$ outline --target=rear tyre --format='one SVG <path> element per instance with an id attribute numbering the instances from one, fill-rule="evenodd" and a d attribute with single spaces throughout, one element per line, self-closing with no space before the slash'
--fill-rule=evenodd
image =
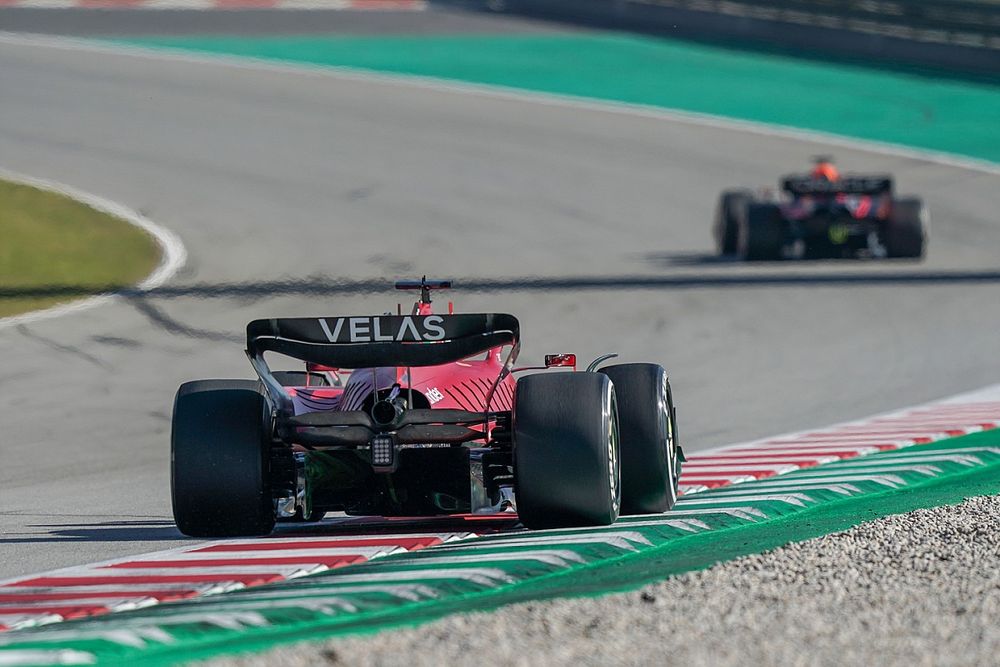
<path id="1" fill-rule="evenodd" d="M 178 391 L 174 407 L 171 443 L 171 485 L 173 512 L 176 524 L 184 534 L 196 537 L 221 537 L 263 535 L 270 533 L 275 521 L 268 477 L 268 444 L 265 427 L 265 403 L 257 382 L 242 380 L 204 380 L 183 384 Z"/>
<path id="2" fill-rule="evenodd" d="M 740 220 L 737 244 L 737 254 L 741 259 L 749 261 L 771 261 L 781 259 L 785 238 L 784 224 L 780 210 L 775 204 L 751 204 L 746 207 L 744 216 Z"/>
<path id="3" fill-rule="evenodd" d="M 920 258 L 924 256 L 927 237 L 926 211 L 920 199 L 914 198 L 894 200 L 892 213 L 886 224 L 884 242 L 888 256 L 892 258 Z"/>
<path id="4" fill-rule="evenodd" d="M 713 231 L 716 244 L 717 253 L 722 256 L 735 254 L 737 250 L 739 223 L 745 209 L 752 201 L 753 195 L 749 190 L 733 190 L 722 193 L 719 199 Z"/>
<path id="5" fill-rule="evenodd" d="M 577 526 L 609 525 L 618 518 L 621 500 L 621 477 L 617 411 L 614 386 L 607 375 L 596 373 L 552 373 L 523 377 L 517 383 L 513 420 L 515 491 L 519 518 L 526 527 L 535 529 Z"/>
<path id="6" fill-rule="evenodd" d="M 618 404 L 622 479 L 622 514 L 639 514 L 662 513 L 673 507 L 678 495 L 678 458 L 674 425 L 674 412 L 670 387 L 666 372 L 660 365 L 646 363 L 611 365 L 600 370 L 613 381 Z"/>

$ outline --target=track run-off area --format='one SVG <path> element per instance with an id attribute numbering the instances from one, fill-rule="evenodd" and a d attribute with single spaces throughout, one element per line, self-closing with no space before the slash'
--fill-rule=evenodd
<path id="1" fill-rule="evenodd" d="M 0 90 L 17 90 L 0 104 L 0 149 L 6 169 L 52 179 L 121 203 L 177 233 L 189 250 L 187 267 L 164 289 L 125 294 L 90 311 L 0 329 L 4 469 L 0 505 L 0 622 L 5 653 L 26 658 L 180 660 L 312 636 L 425 620 L 474 605 L 490 607 L 530 598 L 621 589 L 729 557 L 844 528 L 844 515 L 869 517 L 962 499 L 968 488 L 995 494 L 998 405 L 988 394 L 831 429 L 812 428 L 890 411 L 994 383 L 1000 366 L 992 353 L 1000 312 L 993 298 L 1000 233 L 993 204 L 997 175 L 984 165 L 804 134 L 798 135 L 639 109 L 272 63 L 220 60 L 10 35 L 0 38 Z M 207 544 L 182 538 L 169 519 L 168 416 L 175 386 L 194 377 L 248 377 L 240 336 L 246 321 L 263 316 L 383 312 L 394 307 L 396 296 L 375 286 L 421 273 L 455 278 L 458 309 L 511 311 L 523 321 L 525 360 L 568 350 L 590 359 L 608 351 L 666 365 L 679 400 L 687 496 L 673 513 L 655 518 L 627 518 L 607 530 L 500 534 L 511 525 L 493 519 L 443 525 L 365 527 L 337 520 L 263 540 Z M 732 185 L 764 185 L 831 149 L 846 169 L 893 172 L 902 191 L 923 195 L 935 220 L 925 264 L 856 262 L 741 266 L 712 259 L 709 229 L 717 192 Z M 462 275 L 476 288 L 462 293 Z"/>

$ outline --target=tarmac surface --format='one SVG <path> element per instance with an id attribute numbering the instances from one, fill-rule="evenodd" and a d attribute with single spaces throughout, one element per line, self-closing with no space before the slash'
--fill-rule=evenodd
<path id="1" fill-rule="evenodd" d="M 0 31 L 86 37 L 158 35 L 264 35 L 327 34 L 360 35 L 484 34 L 516 31 L 520 34 L 579 31 L 561 24 L 540 20 L 431 6 L 421 11 L 363 10 L 297 10 L 293 9 L 227 10 L 170 9 L 166 10 L 94 9 L 52 9 L 0 7 Z"/>
<path id="2" fill-rule="evenodd" d="M 927 262 L 831 262 L 746 266 L 715 260 L 709 231 L 717 195 L 726 186 L 770 184 L 829 146 L 655 118 L 354 77 L 104 53 L 0 38 L 0 164 L 7 169 L 56 180 L 132 206 L 181 235 L 190 261 L 164 296 L 135 297 L 57 319 L 0 329 L 0 578 L 181 545 L 169 507 L 169 422 L 174 391 L 185 379 L 251 376 L 243 351 L 243 328 L 249 320 L 267 316 L 365 314 L 395 309 L 392 279 L 424 275 L 456 278 L 457 309 L 510 311 L 521 318 L 526 363 L 550 352 L 576 352 L 582 360 L 617 351 L 625 361 L 655 360 L 668 367 L 679 405 L 682 442 L 691 450 L 864 416 L 994 383 L 1000 371 L 994 345 L 1000 311 L 995 295 L 1000 234 L 995 205 L 997 177 L 955 167 L 837 147 L 835 154 L 851 170 L 892 172 L 902 191 L 922 194 L 935 219 Z M 357 294 L 335 278 L 384 280 L 387 289 L 377 294 Z M 505 287 L 463 293 L 462 277 L 502 280 Z M 979 282 L 958 285 L 933 271 L 971 270 Z M 234 284 L 242 289 L 209 298 L 204 287 Z M 600 289 L 582 289 L 566 276 L 604 283 Z M 287 290 L 275 298 L 267 282 L 287 279 Z M 673 276 L 692 279 L 684 289 L 661 282 Z M 792 285 L 760 284 L 780 276 L 796 276 Z M 847 274 L 858 276 L 851 286 L 829 280 Z"/>

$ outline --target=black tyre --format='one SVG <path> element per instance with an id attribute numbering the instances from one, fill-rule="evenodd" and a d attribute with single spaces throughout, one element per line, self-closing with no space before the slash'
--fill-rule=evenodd
<path id="1" fill-rule="evenodd" d="M 320 373 L 301 371 L 276 371 L 272 374 L 278 382 L 283 386 L 288 387 L 299 387 L 307 385 L 307 379 L 310 386 L 329 386 L 330 384 L 326 376 Z"/>
<path id="2" fill-rule="evenodd" d="M 516 502 L 520 520 L 527 528 L 547 528 L 612 524 L 619 516 L 621 496 L 617 409 L 613 384 L 607 375 L 596 373 L 551 373 L 523 377 L 517 383 L 513 422 Z"/>
<path id="3" fill-rule="evenodd" d="M 892 214 L 886 224 L 883 240 L 888 256 L 894 258 L 923 258 L 925 251 L 927 236 L 926 213 L 921 200 L 916 198 L 907 198 L 894 201 Z"/>
<path id="4" fill-rule="evenodd" d="M 265 535 L 273 529 L 275 520 L 268 478 L 268 442 L 265 429 L 265 403 L 257 382 L 244 380 L 206 380 L 184 383 L 177 392 L 174 408 L 171 443 L 171 484 L 173 511 L 176 524 L 184 534 L 196 537 L 219 537 Z"/>
<path id="5" fill-rule="evenodd" d="M 638 514 L 661 513 L 672 508 L 678 496 L 678 459 L 672 396 L 666 371 L 660 365 L 644 363 L 611 365 L 600 370 L 613 381 L 618 405 L 621 459 L 622 514 Z"/>
<path id="6" fill-rule="evenodd" d="M 765 261 L 781 259 L 785 240 L 785 229 L 780 210 L 775 204 L 751 204 L 746 207 L 744 217 L 740 220 L 737 244 L 737 254 L 741 259 L 751 261 Z"/>
<path id="7" fill-rule="evenodd" d="M 753 193 L 747 190 L 724 191 L 720 196 L 717 208 L 713 232 L 718 255 L 734 255 L 737 251 L 739 222 L 747 206 L 752 202 Z"/>

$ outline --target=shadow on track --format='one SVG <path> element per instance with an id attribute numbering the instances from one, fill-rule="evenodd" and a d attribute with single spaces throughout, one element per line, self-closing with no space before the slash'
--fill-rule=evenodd
<path id="1" fill-rule="evenodd" d="M 449 517 L 423 517 L 400 519 L 386 519 L 374 517 L 369 520 L 347 519 L 342 518 L 307 524 L 279 523 L 273 535 L 277 537 L 339 537 L 355 535 L 371 536 L 408 534 L 424 535 L 428 532 L 470 532 L 491 533 L 509 531 L 518 525 L 516 519 L 487 517 L 468 519 Z M 172 520 L 157 520 L 145 521 L 124 520 L 81 524 L 27 524 L 25 528 L 43 530 L 26 535 L 3 538 L 5 544 L 87 543 L 153 541 L 188 541 L 195 539 L 181 534 Z"/>
<path id="2" fill-rule="evenodd" d="M 791 265 L 788 261 L 752 264 L 759 272 L 658 275 L 607 275 L 554 277 L 454 278 L 454 283 L 466 292 L 551 292 L 714 289 L 739 289 L 772 287 L 873 286 L 915 286 L 930 285 L 963 286 L 1000 284 L 1000 270 L 917 270 L 765 272 L 758 270 Z M 307 296 L 320 297 L 383 294 L 392 289 L 392 282 L 382 279 L 358 280 L 328 276 L 312 276 L 307 278 L 256 282 L 178 285 L 145 290 L 119 285 L 89 286 L 64 284 L 29 287 L 0 287 L 0 300 L 51 297 L 78 298 L 103 294 L 120 296 L 158 328 L 176 335 L 214 341 L 241 342 L 242 335 L 192 327 L 171 316 L 155 302 L 176 299 L 265 299 L 286 296 Z M 750 265 L 712 256 L 711 261 L 691 255 L 689 261 L 745 267 Z"/>
<path id="3" fill-rule="evenodd" d="M 25 524 L 26 529 L 40 529 L 44 531 L 21 536 L 4 537 L 3 542 L 24 544 L 33 543 L 116 542 L 187 540 L 191 539 L 181 534 L 171 520 L 122 520 L 104 522 L 73 524 Z"/>
<path id="4" fill-rule="evenodd" d="M 554 292 L 584 290 L 619 291 L 642 289 L 696 289 L 700 288 L 733 289 L 775 286 L 802 286 L 848 285 L 863 286 L 901 285 L 967 285 L 1000 283 L 1000 269 L 960 270 L 887 270 L 874 271 L 823 271 L 795 272 L 657 275 L 606 275 L 551 277 L 534 276 L 490 278 L 452 277 L 453 282 L 464 291 L 485 292 Z M 146 290 L 120 285 L 89 286 L 66 284 L 0 288 L 0 299 L 59 297 L 72 298 L 109 294 L 135 301 L 182 298 L 267 298 L 283 296 L 308 296 L 359 295 L 388 292 L 393 284 L 385 279 L 352 279 L 329 276 L 312 276 L 301 279 L 232 283 L 175 285 Z M 795 265 L 785 261 L 739 265 L 758 269 Z M 734 265 L 733 261 L 716 258 L 711 264 Z M 707 258 L 700 263 L 710 264 Z"/>

